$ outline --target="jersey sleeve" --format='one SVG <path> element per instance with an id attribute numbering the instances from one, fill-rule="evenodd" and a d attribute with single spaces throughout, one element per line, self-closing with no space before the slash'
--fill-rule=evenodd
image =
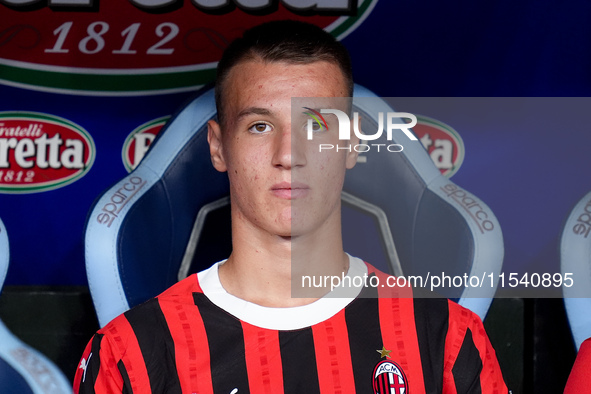
<path id="1" fill-rule="evenodd" d="M 450 319 L 446 343 L 446 354 L 444 384 L 444 393 L 459 393 L 504 394 L 508 393 L 494 349 L 491 344 L 480 318 L 468 310 L 450 301 Z"/>
<path id="2" fill-rule="evenodd" d="M 575 360 L 573 367 L 567 381 L 567 383 L 563 394 L 575 394 L 588 392 L 591 381 L 591 337 L 582 343 Z"/>
<path id="3" fill-rule="evenodd" d="M 123 379 L 118 367 L 118 363 L 108 340 L 105 335 L 100 333 L 95 334 L 86 347 L 78 366 L 74 380 L 73 390 L 75 394 L 104 393 L 123 393 Z"/>

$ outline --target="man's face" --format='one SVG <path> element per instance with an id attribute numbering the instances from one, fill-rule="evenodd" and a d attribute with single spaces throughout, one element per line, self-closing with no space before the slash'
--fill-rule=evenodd
<path id="1" fill-rule="evenodd" d="M 298 109 L 297 113 L 302 115 L 292 119 L 292 97 L 346 97 L 348 93 L 342 72 L 336 64 L 322 61 L 303 65 L 280 62 L 267 63 L 252 60 L 240 63 L 231 69 L 224 86 L 224 99 L 225 122 L 221 126 L 212 121 L 209 125 L 209 138 L 213 164 L 220 171 L 227 171 L 229 175 L 233 220 L 255 229 L 261 229 L 269 234 L 290 237 L 321 231 L 326 224 L 338 222 L 340 232 L 340 196 L 346 168 L 351 168 L 355 163 L 357 154 L 342 150 L 338 152 L 319 152 L 318 142 L 344 145 L 345 141 L 339 141 L 336 125 L 331 133 L 325 133 L 312 141 L 306 139 L 307 123 L 308 119 L 303 113 L 305 109 Z M 333 108 L 347 109 L 335 101 Z"/>

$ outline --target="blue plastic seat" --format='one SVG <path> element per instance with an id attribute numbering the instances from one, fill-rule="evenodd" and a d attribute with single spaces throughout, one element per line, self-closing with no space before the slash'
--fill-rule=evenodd
<path id="1" fill-rule="evenodd" d="M 569 323 L 577 349 L 579 349 L 583 341 L 591 337 L 591 215 L 591 191 L 576 204 L 569 215 L 562 231 L 560 250 L 561 270 L 564 278 L 567 273 L 573 280 L 573 286 L 566 286 L 571 283 L 566 280 L 563 290 L 564 301 Z"/>
<path id="2" fill-rule="evenodd" d="M 201 270 L 228 256 L 231 250 L 228 201 L 229 191 L 227 175 L 216 171 L 212 166 L 207 141 L 207 121 L 216 116 L 213 89 L 205 89 L 168 122 L 138 167 L 131 173 L 104 192 L 93 207 L 86 226 L 85 251 L 89 286 L 101 326 L 129 308 L 158 294 L 187 274 Z M 491 210 L 477 198 L 442 176 L 419 141 L 411 141 L 402 133 L 395 133 L 393 143 L 401 143 L 405 148 L 399 153 L 368 152 L 359 164 L 347 173 L 343 194 L 343 229 L 345 250 L 366 260 L 380 269 L 399 275 L 428 275 L 433 267 L 443 268 L 450 275 L 466 274 L 479 276 L 500 273 L 504 251 L 500 226 Z M 355 86 L 354 110 L 361 113 L 363 130 L 377 131 L 376 107 L 384 111 L 394 111 L 387 103 L 363 87 Z M 483 289 L 461 288 L 446 296 L 455 299 L 484 318 L 496 289 L 496 284 Z"/>
<path id="3" fill-rule="evenodd" d="M 72 392 L 72 387 L 59 368 L 39 352 L 21 341 L 0 321 L 0 393 L 5 394 L 64 394 Z M 9 263 L 9 245 L 7 231 L 2 221 L 0 219 L 0 293 L 4 283 Z"/>

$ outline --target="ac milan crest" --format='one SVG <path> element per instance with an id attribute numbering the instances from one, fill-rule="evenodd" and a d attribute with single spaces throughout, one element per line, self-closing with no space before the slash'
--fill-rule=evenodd
<path id="1" fill-rule="evenodd" d="M 407 379 L 401 367 L 396 363 L 390 360 L 381 360 L 375 367 L 373 373 L 373 384 L 374 394 L 409 394 Z"/>

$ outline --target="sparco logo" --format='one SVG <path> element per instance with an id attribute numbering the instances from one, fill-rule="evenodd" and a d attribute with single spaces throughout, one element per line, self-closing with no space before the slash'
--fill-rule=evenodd
<path id="1" fill-rule="evenodd" d="M 145 186 L 146 182 L 141 177 L 131 176 L 119 189 L 109 196 L 109 201 L 102 207 L 101 212 L 97 216 L 97 220 L 99 224 L 104 224 L 110 227 L 115 219 L 118 218 L 121 211 L 134 196 Z"/>
<path id="2" fill-rule="evenodd" d="M 57 394 L 63 392 L 59 377 L 52 370 L 47 367 L 47 363 L 43 361 L 35 354 L 30 350 L 24 347 L 19 346 L 10 350 L 11 356 L 19 363 L 21 367 L 27 370 L 29 374 L 40 387 L 43 393 L 52 394 Z"/>
<path id="3" fill-rule="evenodd" d="M 145 123 L 133 130 L 126 139 L 122 151 L 122 158 L 124 165 L 128 172 L 130 172 L 136 168 L 145 155 L 154 139 L 170 117 L 166 116 Z"/>
<path id="4" fill-rule="evenodd" d="M 46 114 L 29 112 L 0 112 L 0 193 L 34 193 L 58 188 L 69 184 L 83 177 L 89 170 L 94 162 L 95 154 L 95 146 L 90 134 L 81 127 L 65 119 Z"/>
<path id="5" fill-rule="evenodd" d="M 460 136 L 452 127 L 434 119 L 423 116 L 417 115 L 417 124 L 413 129 L 423 145 L 427 150 L 432 160 L 443 175 L 449 178 L 457 172 L 462 164 L 465 150 L 463 142 Z"/>
<path id="6" fill-rule="evenodd" d="M 288 19 L 308 21 L 322 28 L 341 39 L 357 28 L 372 10 L 378 0 L 129 0 L 0 0 L 0 82 L 47 91 L 70 92 L 94 95 L 143 95 L 195 90 L 214 79 L 216 65 L 227 45 L 249 28 L 267 21 Z"/>
<path id="7" fill-rule="evenodd" d="M 574 233 L 578 235 L 582 235 L 587 238 L 591 230 L 591 200 L 589 200 L 584 207 L 582 212 L 577 219 L 576 223 L 573 228 Z"/>
<path id="8" fill-rule="evenodd" d="M 449 183 L 440 189 L 446 194 L 446 196 L 452 199 L 456 202 L 467 212 L 477 225 L 481 233 L 485 234 L 485 231 L 492 231 L 494 228 L 494 223 L 489 220 L 488 208 L 484 207 L 473 197 L 468 193 L 456 185 Z"/>

